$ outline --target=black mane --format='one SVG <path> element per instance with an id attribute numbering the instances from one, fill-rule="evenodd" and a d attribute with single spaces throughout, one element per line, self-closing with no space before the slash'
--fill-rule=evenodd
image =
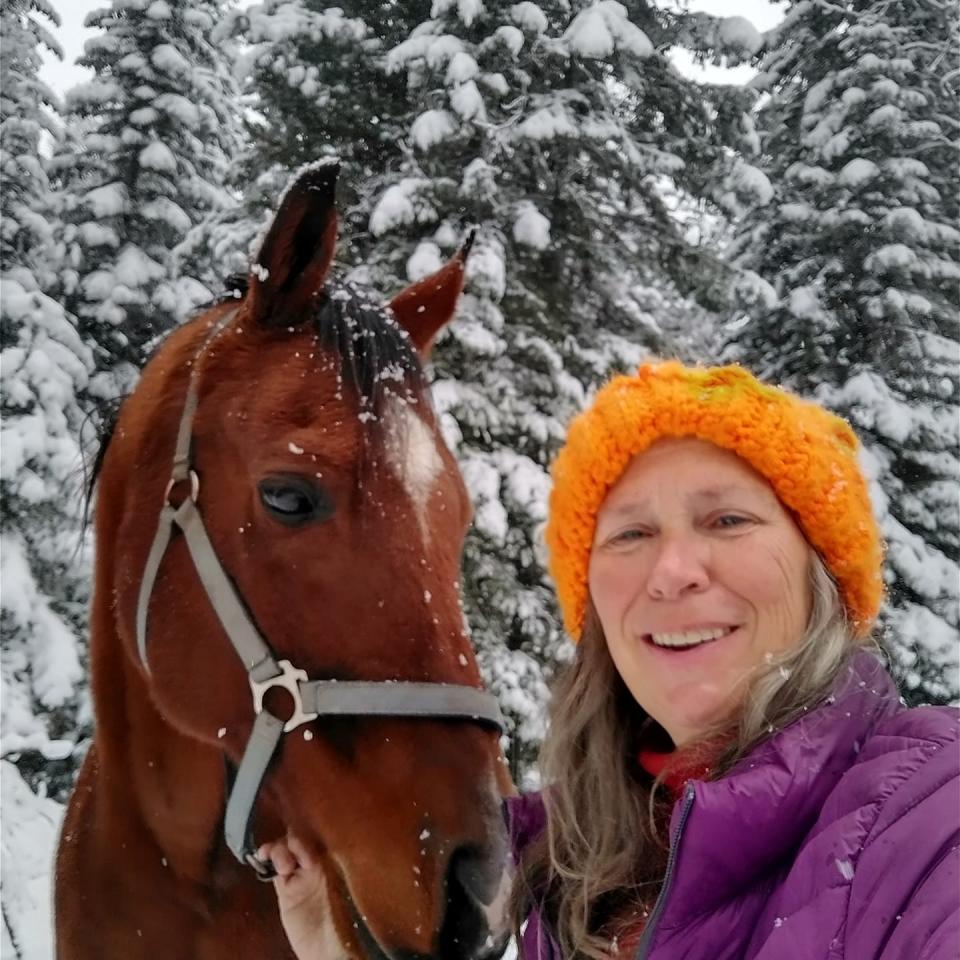
<path id="1" fill-rule="evenodd" d="M 339 374 L 357 391 L 361 410 L 379 416 L 387 396 L 399 397 L 408 402 L 416 402 L 425 389 L 425 378 L 419 356 L 406 331 L 401 327 L 388 307 L 367 292 L 347 283 L 337 283 L 326 287 L 318 302 L 318 308 L 313 318 L 320 345 L 334 354 L 340 361 Z"/>
<path id="2" fill-rule="evenodd" d="M 334 281 L 327 284 L 316 300 L 317 306 L 311 318 L 321 347 L 332 352 L 339 360 L 339 375 L 357 391 L 362 410 L 379 415 L 385 395 L 400 395 L 412 402 L 424 392 L 425 380 L 420 359 L 410 339 L 387 306 L 372 293 L 345 281 Z M 248 275 L 234 274 L 227 278 L 224 292 L 204 309 L 240 300 L 248 293 Z"/>

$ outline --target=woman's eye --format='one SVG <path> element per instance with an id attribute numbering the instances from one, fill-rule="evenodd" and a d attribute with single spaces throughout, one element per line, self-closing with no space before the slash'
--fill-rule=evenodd
<path id="1" fill-rule="evenodd" d="M 747 518 L 737 515 L 722 515 L 716 519 L 715 524 L 723 528 L 733 528 L 748 523 Z"/>
<path id="2" fill-rule="evenodd" d="M 639 529 L 630 529 L 621 532 L 612 537 L 610 542 L 613 544 L 627 544 L 639 541 L 647 537 L 647 533 Z"/>
<path id="3" fill-rule="evenodd" d="M 288 525 L 298 525 L 313 521 L 327 520 L 332 513 L 332 504 L 324 491 L 304 481 L 278 478 L 262 481 L 259 485 L 259 493 L 261 501 L 269 514 L 276 519 Z"/>

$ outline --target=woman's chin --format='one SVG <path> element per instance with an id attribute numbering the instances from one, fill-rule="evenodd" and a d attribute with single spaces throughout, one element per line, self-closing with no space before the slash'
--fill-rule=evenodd
<path id="1" fill-rule="evenodd" d="M 681 690 L 673 690 L 669 698 L 664 699 L 660 718 L 651 714 L 667 732 L 678 749 L 697 743 L 708 737 L 730 717 L 735 707 L 735 701 L 731 698 L 729 689 L 711 685 L 691 685 Z"/>

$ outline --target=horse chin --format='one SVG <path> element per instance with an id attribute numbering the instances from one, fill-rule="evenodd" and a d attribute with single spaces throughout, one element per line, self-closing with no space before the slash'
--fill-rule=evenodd
<path id="1" fill-rule="evenodd" d="M 346 895 L 353 931 L 362 955 L 357 960 L 403 960 L 400 956 L 385 952 L 360 915 L 350 897 Z"/>
<path id="2" fill-rule="evenodd" d="M 356 911 L 351 900 L 350 909 L 354 933 L 362 954 L 358 960 L 498 960 L 503 955 L 510 940 L 509 931 L 502 934 L 498 940 L 491 935 L 488 939 L 489 948 L 468 958 L 441 949 L 434 955 L 425 955 L 405 950 L 385 951 Z"/>

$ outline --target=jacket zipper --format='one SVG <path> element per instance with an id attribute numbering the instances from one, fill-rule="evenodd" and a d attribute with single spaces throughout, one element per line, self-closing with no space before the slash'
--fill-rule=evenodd
<path id="1" fill-rule="evenodd" d="M 684 827 L 695 798 L 695 792 L 692 783 L 686 786 L 683 803 L 677 824 L 677 829 L 670 848 L 663 884 L 660 892 L 643 933 L 634 960 L 647 960 L 656 926 L 664 909 L 667 895 L 672 881 L 678 847 Z"/>

